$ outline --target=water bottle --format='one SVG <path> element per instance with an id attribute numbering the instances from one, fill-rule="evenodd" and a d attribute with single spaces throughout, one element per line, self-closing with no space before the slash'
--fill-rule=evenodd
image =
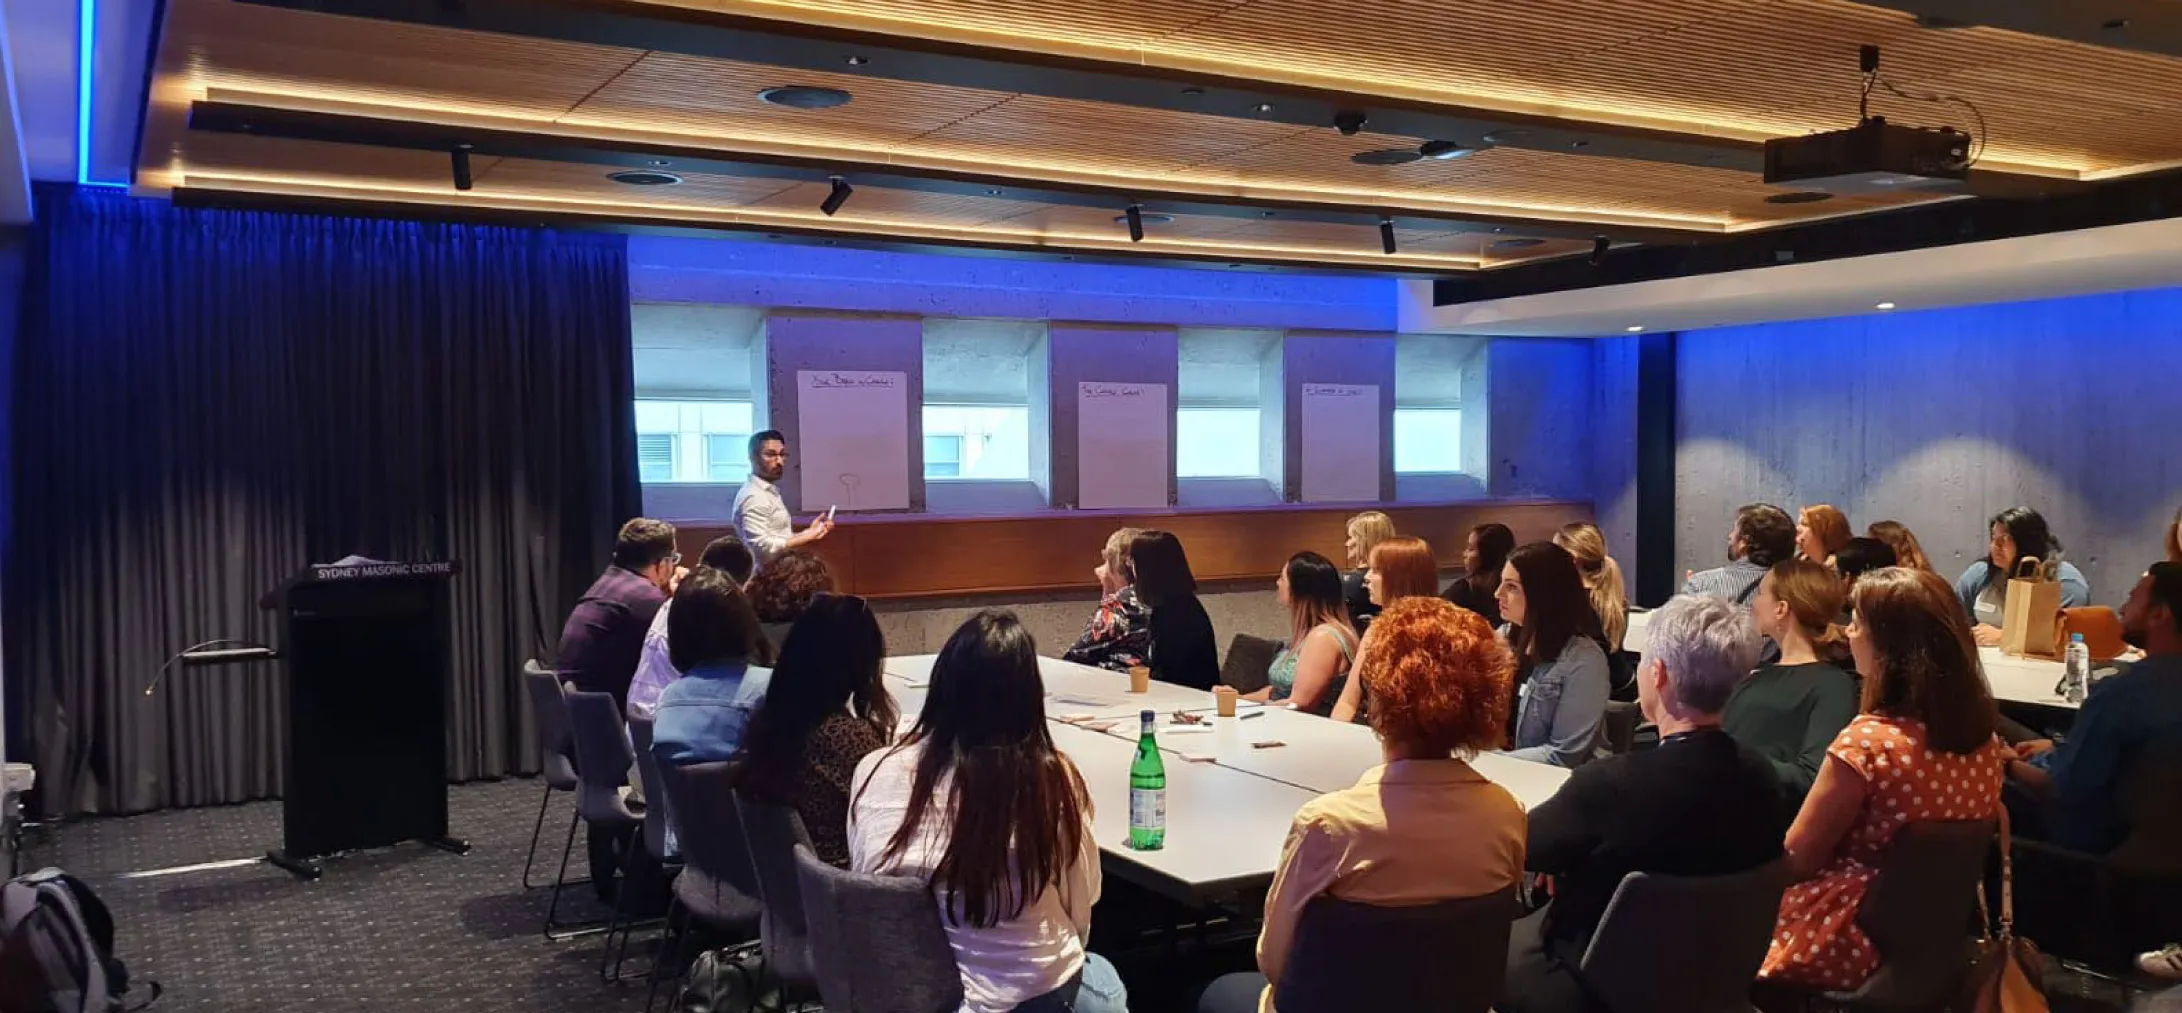
<path id="1" fill-rule="evenodd" d="M 2083 634 L 2072 634 L 2064 654 L 2064 699 L 2073 704 L 2081 704 L 2087 696 L 2090 683 L 2091 660 Z"/>
<path id="2" fill-rule="evenodd" d="M 1156 745 L 1154 732 L 1156 712 L 1144 709 L 1141 713 L 1141 733 L 1136 755 L 1130 769 L 1129 847 L 1139 850 L 1157 850 L 1163 847 L 1165 824 L 1165 803 L 1166 783 L 1163 760 Z"/>

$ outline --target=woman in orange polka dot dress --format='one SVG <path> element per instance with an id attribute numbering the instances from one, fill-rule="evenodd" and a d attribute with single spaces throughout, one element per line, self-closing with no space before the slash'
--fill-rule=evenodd
<path id="1" fill-rule="evenodd" d="M 1852 594 L 1855 618 L 1847 631 L 1857 668 L 1864 676 L 1862 714 L 1838 735 L 1786 841 L 1789 865 L 1799 882 L 1784 894 L 1772 942 L 1759 974 L 1762 979 L 1831 990 L 1852 990 L 1863 984 L 1878 967 L 1879 955 L 1853 920 L 1895 833 L 1910 822 L 1995 819 L 2000 803 L 2004 750 L 1995 737 L 1996 708 L 1981 673 L 1969 623 L 1946 581 L 1929 572 L 1890 567 L 1863 576 Z"/>

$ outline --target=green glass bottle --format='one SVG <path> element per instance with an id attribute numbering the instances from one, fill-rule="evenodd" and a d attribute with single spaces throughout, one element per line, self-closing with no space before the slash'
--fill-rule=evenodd
<path id="1" fill-rule="evenodd" d="M 1156 715 L 1151 709 L 1141 712 L 1141 733 L 1136 755 L 1130 769 L 1129 847 L 1140 850 L 1159 850 L 1164 844 L 1166 780 L 1163 761 L 1156 744 L 1154 732 Z"/>

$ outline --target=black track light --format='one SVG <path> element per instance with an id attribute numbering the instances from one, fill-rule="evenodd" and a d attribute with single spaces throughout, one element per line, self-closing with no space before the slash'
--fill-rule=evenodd
<path id="1" fill-rule="evenodd" d="M 1353 136 L 1359 134 L 1369 121 L 1366 113 L 1358 111 L 1340 111 L 1335 114 L 1334 122 L 1339 133 L 1345 136 Z"/>
<path id="2" fill-rule="evenodd" d="M 1125 215 L 1129 233 L 1132 242 L 1141 242 L 1144 238 L 1144 224 L 1141 206 L 1137 204 L 1132 204 L 1127 207 Z"/>
<path id="3" fill-rule="evenodd" d="M 1390 255 L 1397 253 L 1397 243 L 1394 224 L 1391 218 L 1383 216 L 1378 223 L 1383 252 Z"/>
<path id="4" fill-rule="evenodd" d="M 830 192 L 820 206 L 820 210 L 829 217 L 835 215 L 853 194 L 855 189 L 842 177 L 837 175 L 830 177 Z"/>
<path id="5" fill-rule="evenodd" d="M 1598 236 L 1594 238 L 1591 252 L 1588 259 L 1589 264 L 1594 267 L 1602 265 L 1609 252 L 1611 244 L 1609 239 L 1604 236 Z"/>
<path id="6" fill-rule="evenodd" d="M 451 168 L 454 188 L 459 191 L 469 191 L 474 187 L 470 161 L 470 145 L 464 144 L 456 147 L 451 153 Z"/>

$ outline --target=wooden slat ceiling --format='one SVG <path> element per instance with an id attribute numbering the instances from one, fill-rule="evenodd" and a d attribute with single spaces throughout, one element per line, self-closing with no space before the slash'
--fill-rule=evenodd
<path id="1" fill-rule="evenodd" d="M 226 0 L 171 0 L 153 85 L 139 177 L 142 186 L 302 187 L 358 195 L 380 188 L 407 202 L 517 201 L 579 208 L 604 201 L 634 216 L 813 214 L 822 185 L 693 175 L 682 187 L 638 190 L 607 183 L 597 166 L 478 159 L 479 190 L 460 195 L 447 188 L 444 156 L 211 134 L 186 130 L 187 104 L 206 98 L 563 135 L 964 173 L 1330 208 L 1404 216 L 1399 259 L 1384 257 L 1372 226 L 1187 215 L 1153 237 L 1200 255 L 1458 271 L 1585 252 L 1589 243 L 1562 238 L 1519 250 L 1491 251 L 1490 241 L 1526 235 L 1518 224 L 1498 235 L 1408 226 L 1431 214 L 1545 219 L 1581 227 L 1685 230 L 1696 238 L 1938 200 L 1911 192 L 1784 206 L 1753 172 L 1510 148 L 1392 167 L 1354 165 L 1348 156 L 1376 148 L 1413 147 L 1418 139 L 1022 94 L 325 15 Z M 1944 90 L 1976 101 L 1992 134 L 1986 161 L 2055 175 L 2097 177 L 2182 159 L 2182 119 L 2156 113 L 2182 103 L 2182 62 L 1983 29 L 1917 30 L 1906 16 L 1830 0 L 1667 0 L 1661 2 L 1438 0 L 1071 0 L 848 0 L 820 3 L 689 0 L 683 5 L 1043 52 L 1123 58 L 1160 65 L 1505 109 L 1745 138 L 1846 125 L 1855 115 L 1854 45 L 1873 40 L 1887 47 L 1887 73 L 1906 90 Z M 1008 243 L 1099 249 L 1116 210 L 860 187 L 848 213 L 795 227 L 869 231 L 874 239 L 977 227 Z M 838 109 L 802 112 L 759 103 L 757 91 L 784 83 L 847 88 L 856 100 Z M 1959 110 L 1876 94 L 1873 109 L 1904 121 L 1964 123 Z"/>
<path id="2" fill-rule="evenodd" d="M 2089 179 L 2162 167 L 2182 157 L 2182 118 L 2152 113 L 2182 107 L 2182 60 L 1984 28 L 1925 30 L 1908 14 L 1836 0 L 1524 0 L 1238 0 L 1179 3 L 1165 0 L 727 0 L 643 0 L 655 3 L 951 41 L 1451 104 L 1754 139 L 1841 127 L 1854 119 L 1857 45 L 1875 43 L 1885 51 L 1884 73 L 1908 92 L 1957 94 L 1978 106 L 1992 135 L 1984 160 L 1991 167 Z M 1962 110 L 1882 94 L 1874 95 L 1874 111 L 1905 122 L 1973 125 Z"/>
<path id="3" fill-rule="evenodd" d="M 1587 242 L 1555 239 L 1520 251 L 1494 252 L 1487 247 L 1505 236 L 1422 229 L 1398 229 L 1401 252 L 1391 258 L 1381 251 L 1377 229 L 1325 223 L 1184 215 L 1148 226 L 1146 241 L 1133 245 L 1114 211 L 998 198 L 861 187 L 836 217 L 826 217 L 816 209 L 828 190 L 824 183 L 693 174 L 672 188 L 634 189 L 611 182 L 601 166 L 481 156 L 473 162 L 474 190 L 452 191 L 445 154 L 226 134 L 194 136 L 184 187 L 285 196 L 340 197 L 407 203 L 456 203 L 490 209 L 563 213 L 578 217 L 638 217 L 747 228 L 830 233 L 853 238 L 890 237 L 1104 253 L 1125 252 L 1276 263 L 1459 272 L 1514 259 L 1584 252 Z"/>

